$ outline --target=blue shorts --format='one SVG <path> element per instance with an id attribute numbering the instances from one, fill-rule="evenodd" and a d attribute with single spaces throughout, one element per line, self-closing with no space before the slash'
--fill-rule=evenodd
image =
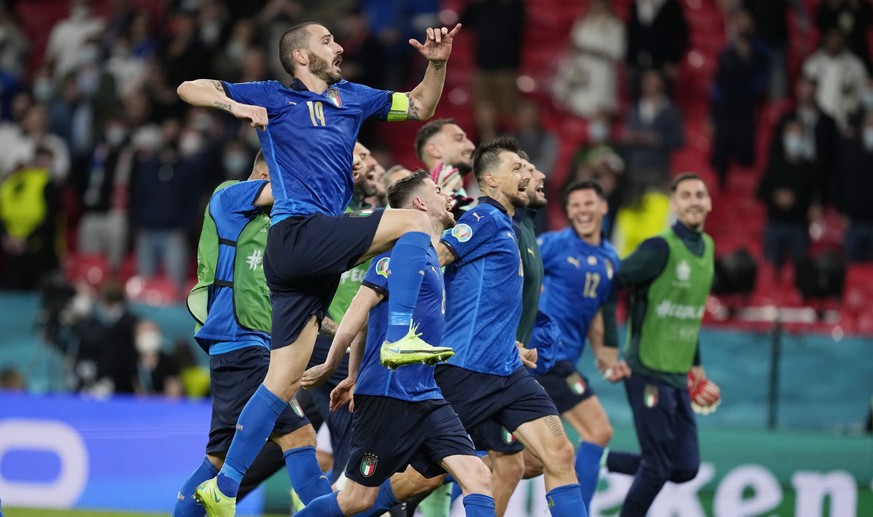
<path id="1" fill-rule="evenodd" d="M 354 395 L 355 407 L 349 460 L 346 477 L 364 486 L 378 487 L 394 473 L 403 471 L 409 465 L 428 479 L 446 472 L 437 462 L 449 456 L 458 455 L 476 456 L 473 445 L 456 413 L 445 400 L 440 399 L 412 402 L 382 396 Z"/>
<path id="2" fill-rule="evenodd" d="M 371 245 L 383 213 L 383 209 L 373 209 L 343 214 L 338 217 L 320 214 L 286 218 L 270 227 L 263 265 L 267 283 L 271 291 L 272 313 L 272 349 L 282 348 L 294 342 L 309 319 L 314 314 L 321 322 L 335 294 L 341 274 L 353 267 Z"/>
<path id="3" fill-rule="evenodd" d="M 552 399 L 559 412 L 564 413 L 583 401 L 595 395 L 593 388 L 589 385 L 587 378 L 579 372 L 571 362 L 566 360 L 556 361 L 552 368 L 538 377 L 537 381 L 541 384 Z"/>
<path id="4" fill-rule="evenodd" d="M 470 432 L 470 436 L 477 450 L 486 451 L 493 451 L 508 454 L 514 454 L 522 451 L 524 447 L 513 434 L 495 420 L 489 419 L 475 428 Z"/>
<path id="5" fill-rule="evenodd" d="M 435 379 L 445 398 L 454 408 L 478 449 L 506 452 L 518 452 L 520 445 L 507 444 L 498 425 L 512 434 L 521 424 L 558 413 L 553 402 L 543 388 L 531 375 L 525 367 L 521 367 L 506 377 L 475 372 L 454 366 L 441 364 L 435 367 Z"/>
<path id="6" fill-rule="evenodd" d="M 212 416 L 206 454 L 224 453 L 228 451 L 234 434 L 238 418 L 243 408 L 264 380 L 269 366 L 270 352 L 261 346 L 252 346 L 210 357 L 210 389 L 212 397 Z M 274 427 L 274 432 L 283 435 L 309 424 L 295 399 L 291 402 L 279 416 Z"/>

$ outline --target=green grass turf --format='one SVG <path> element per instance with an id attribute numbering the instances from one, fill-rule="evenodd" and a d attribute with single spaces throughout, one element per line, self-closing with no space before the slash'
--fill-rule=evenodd
<path id="1" fill-rule="evenodd" d="M 4 507 L 3 508 L 3 517 L 154 517 L 167 514 L 149 513 L 108 512 L 89 510 L 64 510 Z M 288 517 L 277 514 L 264 514 L 263 517 Z"/>

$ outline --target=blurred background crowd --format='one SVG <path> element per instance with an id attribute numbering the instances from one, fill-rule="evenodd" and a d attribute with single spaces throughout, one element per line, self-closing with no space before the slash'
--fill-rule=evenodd
<path id="1" fill-rule="evenodd" d="M 665 185 L 678 172 L 696 171 L 708 179 L 716 207 L 707 229 L 715 238 L 721 275 L 715 291 L 730 308 L 770 304 L 801 307 L 825 298 L 833 309 L 846 332 L 873 332 L 873 87 L 869 39 L 873 12 L 870 0 L 251 0 L 243 2 L 211 0 L 3 0 L 0 9 L 0 289 L 39 292 L 44 336 L 67 355 L 71 389 L 169 394 L 204 393 L 202 373 L 192 372 L 191 343 L 167 344 L 158 325 L 132 313 L 127 303 L 177 304 L 194 282 L 196 242 L 208 196 L 222 180 L 246 178 L 259 145 L 254 130 L 225 114 L 183 105 L 174 89 L 186 79 L 211 78 L 237 82 L 287 78 L 276 59 L 278 38 L 287 27 L 309 19 L 327 24 L 343 47 L 343 77 L 375 87 L 405 91 L 420 79 L 425 64 L 407 43 L 431 26 L 462 22 L 437 117 L 453 117 L 475 143 L 505 134 L 516 136 L 539 169 L 545 172 L 551 204 L 538 223 L 541 230 L 565 227 L 559 193 L 572 179 L 597 178 L 611 201 L 607 231 L 622 255 L 670 224 Z M 384 167 L 419 168 L 410 124 L 365 124 L 360 139 Z M 128 345 L 106 348 L 107 340 Z"/>

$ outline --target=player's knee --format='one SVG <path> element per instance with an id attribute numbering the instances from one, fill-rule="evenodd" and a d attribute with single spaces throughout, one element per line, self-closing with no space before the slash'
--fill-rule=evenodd
<path id="1" fill-rule="evenodd" d="M 345 515 L 351 515 L 363 512 L 371 508 L 375 503 L 379 491 L 378 487 L 366 489 L 363 487 L 355 487 L 358 489 L 344 490 L 338 491 L 338 504 Z"/>
<path id="2" fill-rule="evenodd" d="M 493 461 L 492 465 L 493 473 L 492 478 L 495 482 L 499 481 L 503 481 L 514 484 L 519 480 L 523 478 L 525 470 L 525 464 L 522 453 L 504 456 Z"/>
<path id="3" fill-rule="evenodd" d="M 270 437 L 279 444 L 280 448 L 284 451 L 302 447 L 314 447 L 316 444 L 316 434 L 312 425 L 308 424 L 284 435 L 277 435 Z"/>
<path id="4" fill-rule="evenodd" d="M 678 465 L 673 469 L 670 481 L 677 483 L 684 483 L 693 480 L 697 475 L 699 468 L 699 463 L 694 464 Z"/>
<path id="5" fill-rule="evenodd" d="M 613 436 L 614 432 L 613 428 L 607 420 L 603 425 L 594 430 L 589 441 L 602 447 L 605 447 L 610 441 Z"/>
<path id="6" fill-rule="evenodd" d="M 563 437 L 562 439 L 556 439 L 549 442 L 549 446 L 547 451 L 549 462 L 556 467 L 569 465 L 571 469 L 575 461 L 575 452 L 574 448 L 567 438 Z"/>

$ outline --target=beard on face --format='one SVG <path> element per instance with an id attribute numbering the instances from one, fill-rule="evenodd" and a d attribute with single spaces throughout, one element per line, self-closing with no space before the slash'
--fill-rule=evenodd
<path id="1" fill-rule="evenodd" d="M 464 162 L 455 163 L 450 164 L 457 169 L 461 177 L 465 176 L 472 171 L 472 166 L 469 164 Z"/>
<path id="2" fill-rule="evenodd" d="M 333 65 L 326 60 L 315 54 L 311 51 L 308 51 L 308 55 L 310 62 L 308 69 L 313 75 L 323 80 L 328 84 L 333 84 L 337 82 L 341 79 L 341 74 L 332 71 Z"/>

